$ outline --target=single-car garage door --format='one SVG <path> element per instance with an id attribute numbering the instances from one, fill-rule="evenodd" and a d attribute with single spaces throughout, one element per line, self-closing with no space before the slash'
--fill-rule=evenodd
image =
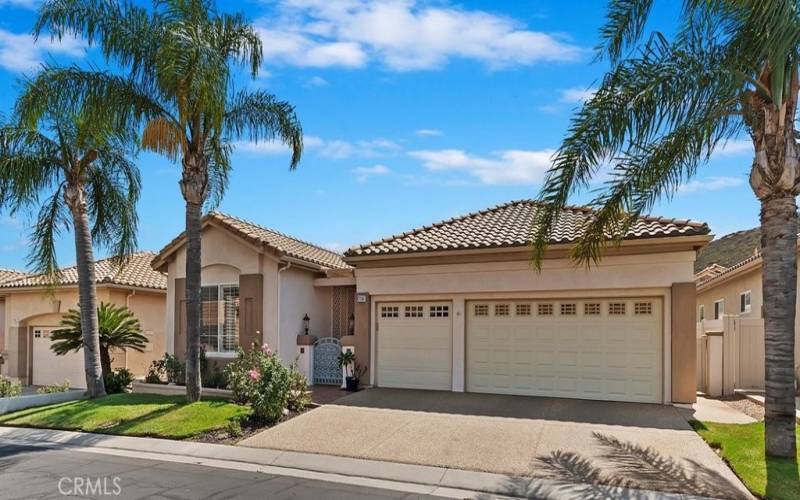
<path id="1" fill-rule="evenodd" d="M 71 387 L 76 388 L 86 388 L 83 355 L 82 350 L 77 352 L 70 352 L 62 356 L 58 356 L 50 349 L 51 343 L 50 334 L 52 330 L 57 329 L 52 327 L 32 327 L 32 363 L 33 385 L 43 386 L 62 383 L 68 379 Z"/>
<path id="2" fill-rule="evenodd" d="M 625 298 L 621 299 L 479 301 L 467 303 L 467 390 L 477 392 L 641 402 L 662 402 L 662 303 L 658 298 Z"/>
<path id="3" fill-rule="evenodd" d="M 452 390 L 452 337 L 451 304 L 447 302 L 402 302 L 398 303 L 377 303 L 377 385 L 384 387 L 442 390 Z"/>

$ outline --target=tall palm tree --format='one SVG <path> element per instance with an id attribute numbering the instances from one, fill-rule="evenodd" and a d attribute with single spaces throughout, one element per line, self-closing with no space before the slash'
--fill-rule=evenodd
<path id="1" fill-rule="evenodd" d="M 197 401 L 201 396 L 200 357 L 201 218 L 203 209 L 219 201 L 227 185 L 232 141 L 242 138 L 256 141 L 279 139 L 292 149 L 290 169 L 297 167 L 302 151 L 302 131 L 293 107 L 262 90 L 234 90 L 235 66 L 244 65 L 254 79 L 262 63 L 262 44 L 253 26 L 240 14 L 217 14 L 211 0 L 157 0 L 150 11 L 127 1 L 97 0 L 53 0 L 42 5 L 34 31 L 38 35 L 45 28 L 56 37 L 72 34 L 85 37 L 90 44 L 99 43 L 105 56 L 131 70 L 128 78 L 115 77 L 101 71 L 83 71 L 77 68 L 48 74 L 53 88 L 99 99 L 117 111 L 119 121 L 143 124 L 142 147 L 181 162 L 182 172 L 180 186 L 186 208 L 186 293 L 187 309 L 186 384 L 188 401 Z"/>
<path id="2" fill-rule="evenodd" d="M 7 123 L 0 128 L 0 206 L 14 212 L 38 208 L 38 214 L 33 228 L 29 263 L 48 278 L 48 283 L 57 284 L 59 277 L 56 250 L 56 238 L 65 230 L 71 228 L 74 232 L 85 371 L 88 395 L 93 398 L 105 395 L 99 352 L 98 324 L 93 244 L 97 243 L 112 250 L 120 262 L 136 248 L 137 217 L 135 208 L 140 189 L 139 169 L 128 159 L 136 136 L 122 127 L 113 126 L 101 110 L 88 105 L 58 105 L 59 100 L 72 99 L 68 94 L 49 95 L 52 106 L 44 107 L 35 121 Z M 26 85 L 15 111 L 18 116 L 26 113 L 24 107 L 31 97 L 43 91 L 36 79 Z"/>
<path id="3" fill-rule="evenodd" d="M 102 302 L 97 310 L 99 325 L 99 349 L 102 371 L 104 378 L 111 373 L 111 349 L 125 350 L 130 349 L 143 353 L 148 343 L 147 337 L 143 335 L 139 321 L 127 307 L 108 303 Z M 57 355 L 64 355 L 71 351 L 77 352 L 83 348 L 83 326 L 81 311 L 77 309 L 70 309 L 63 317 L 60 324 L 60 328 L 51 332 L 51 350 Z"/>
<path id="4" fill-rule="evenodd" d="M 677 32 L 671 39 L 660 33 L 643 37 L 653 0 L 611 0 L 597 55 L 611 64 L 596 93 L 578 111 L 546 177 L 540 196 L 544 206 L 535 229 L 534 262 L 541 262 L 554 221 L 571 194 L 586 187 L 606 163 L 613 166 L 610 180 L 590 204 L 597 210 L 574 249 L 573 258 L 588 264 L 598 261 L 603 247 L 619 240 L 638 215 L 649 211 L 657 200 L 671 195 L 707 161 L 716 147 L 746 131 L 756 151 L 750 172 L 750 186 L 761 204 L 766 371 L 766 453 L 775 456 L 795 456 L 794 354 L 797 260 L 797 207 L 795 198 L 800 192 L 800 165 L 795 125 L 798 94 L 798 53 L 800 49 L 800 14 L 797 0 L 685 0 Z"/>

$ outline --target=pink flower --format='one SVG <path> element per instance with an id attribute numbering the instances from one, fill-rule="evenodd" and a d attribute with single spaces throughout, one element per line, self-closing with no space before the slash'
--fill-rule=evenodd
<path id="1" fill-rule="evenodd" d="M 254 370 L 250 370 L 249 375 L 251 379 L 251 380 L 256 381 L 260 378 L 260 374 L 258 370 L 252 369 Z"/>
<path id="2" fill-rule="evenodd" d="M 269 344 L 266 343 L 262 345 L 261 350 L 264 353 L 268 356 L 270 356 L 272 355 L 272 351 L 270 347 L 269 348 Z"/>

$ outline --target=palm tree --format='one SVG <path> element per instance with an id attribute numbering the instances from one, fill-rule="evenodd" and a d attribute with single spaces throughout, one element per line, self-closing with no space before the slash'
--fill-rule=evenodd
<path id="1" fill-rule="evenodd" d="M 255 141 L 279 139 L 292 149 L 290 169 L 297 167 L 302 151 L 302 131 L 292 106 L 263 90 L 234 90 L 234 66 L 244 65 L 254 79 L 262 63 L 262 44 L 254 28 L 239 14 L 217 14 L 210 0 L 155 0 L 151 11 L 131 3 L 106 0 L 53 0 L 42 5 L 34 31 L 37 36 L 46 27 L 55 38 L 74 33 L 100 45 L 105 56 L 130 70 L 128 78 L 116 77 L 101 71 L 85 71 L 75 68 L 48 73 L 51 88 L 106 102 L 116 112 L 121 123 L 143 124 L 142 147 L 181 162 L 182 172 L 180 187 L 185 203 L 187 332 L 186 361 L 186 384 L 188 401 L 197 401 L 201 396 L 200 357 L 201 212 L 220 200 L 227 185 L 232 141 L 243 138 Z"/>
<path id="2" fill-rule="evenodd" d="M 120 262 L 136 248 L 137 218 L 135 208 L 140 189 L 139 171 L 128 158 L 135 136 L 125 129 L 111 125 L 101 109 L 94 109 L 88 104 L 83 108 L 73 102 L 70 106 L 58 104 L 60 100 L 73 98 L 64 94 L 49 95 L 50 105 L 43 108 L 36 120 L 8 123 L 0 127 L 0 207 L 9 209 L 13 213 L 38 207 L 38 214 L 33 228 L 29 264 L 48 278 L 48 283 L 57 284 L 59 277 L 55 243 L 60 234 L 71 227 L 74 233 L 84 352 L 84 364 L 88 395 L 93 398 L 105 395 L 99 351 L 93 243 L 112 249 Z M 24 115 L 29 98 L 43 91 L 36 79 L 26 85 L 15 111 L 17 115 Z"/>
<path id="3" fill-rule="evenodd" d="M 129 348 L 143 353 L 149 340 L 142 333 L 139 321 L 127 307 L 101 302 L 97 312 L 99 323 L 99 349 L 102 371 L 104 379 L 111 371 L 112 360 L 110 354 L 110 349 L 117 349 L 125 351 Z M 77 352 L 83 348 L 83 331 L 81 311 L 76 309 L 70 309 L 63 317 L 59 328 L 51 333 L 51 349 L 58 355 L 64 355 L 71 351 Z"/>
<path id="4" fill-rule="evenodd" d="M 795 198 L 800 192 L 800 168 L 795 126 L 798 91 L 798 53 L 800 49 L 800 17 L 797 0 L 685 0 L 677 34 L 670 39 L 659 32 L 643 38 L 652 0 L 612 0 L 602 29 L 598 57 L 607 59 L 611 67 L 594 94 L 573 117 L 567 136 L 555 155 L 540 195 L 543 205 L 535 231 L 534 262 L 541 263 L 556 216 L 573 192 L 584 189 L 605 163 L 613 166 L 611 178 L 590 204 L 597 210 L 574 249 L 573 258 L 588 265 L 598 260 L 604 247 L 618 241 L 639 214 L 648 212 L 660 197 L 669 197 L 706 162 L 716 147 L 746 131 L 752 140 L 755 151 L 749 182 L 761 205 L 766 369 L 766 453 L 775 456 L 795 457 L 794 349 L 797 261 L 797 207 Z"/>

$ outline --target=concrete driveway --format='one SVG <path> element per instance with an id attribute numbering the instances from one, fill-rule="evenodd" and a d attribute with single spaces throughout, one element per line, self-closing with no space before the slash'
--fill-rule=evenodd
<path id="1" fill-rule="evenodd" d="M 617 486 L 726 498 L 747 497 L 746 489 L 722 461 L 687 424 L 686 410 L 660 405 L 427 391 L 383 389 L 375 388 L 351 395 L 297 417 L 239 443 L 246 446 L 315 453 L 543 478 L 574 482 L 611 484 Z"/>

